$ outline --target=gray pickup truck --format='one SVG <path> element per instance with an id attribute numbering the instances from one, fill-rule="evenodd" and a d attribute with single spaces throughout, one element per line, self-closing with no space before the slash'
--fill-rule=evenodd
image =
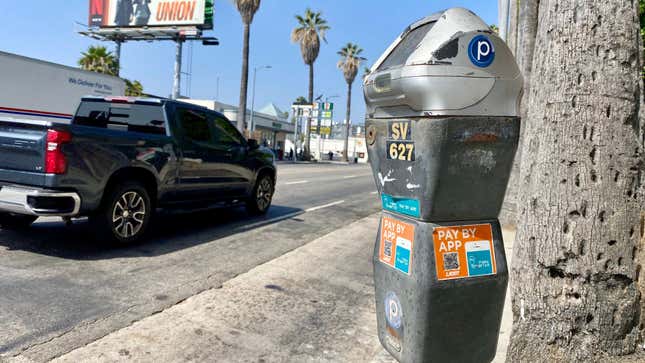
<path id="1" fill-rule="evenodd" d="M 198 106 L 170 100 L 127 98 L 89 98 L 83 98 L 71 123 L 58 123 L 0 118 L 0 228 L 26 228 L 40 216 L 56 216 L 68 219 L 87 216 L 100 237 L 122 243 L 136 242 L 144 236 L 156 208 L 203 207 L 218 202 L 244 201 L 251 214 L 265 214 L 271 204 L 276 182 L 276 171 L 273 152 L 259 147 L 255 140 L 246 140 L 222 114 Z"/>

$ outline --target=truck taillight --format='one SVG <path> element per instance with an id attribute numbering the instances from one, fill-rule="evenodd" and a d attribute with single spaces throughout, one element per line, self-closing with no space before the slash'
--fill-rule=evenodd
<path id="1" fill-rule="evenodd" d="M 45 173 L 52 174 L 64 174 L 67 169 L 67 161 L 62 151 L 62 146 L 71 141 L 72 137 L 70 133 L 65 131 L 49 130 L 47 132 L 46 154 L 45 161 Z"/>

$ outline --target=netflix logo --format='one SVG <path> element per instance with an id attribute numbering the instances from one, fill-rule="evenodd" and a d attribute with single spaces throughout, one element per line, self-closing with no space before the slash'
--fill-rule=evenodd
<path id="1" fill-rule="evenodd" d="M 109 0 L 89 0 L 90 4 L 89 19 L 88 23 L 90 27 L 99 27 L 107 25 L 107 15 L 109 4 Z"/>

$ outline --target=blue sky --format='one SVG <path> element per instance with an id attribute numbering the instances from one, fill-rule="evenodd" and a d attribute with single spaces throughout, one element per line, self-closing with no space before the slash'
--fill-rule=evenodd
<path id="1" fill-rule="evenodd" d="M 315 95 L 340 96 L 331 100 L 337 104 L 335 120 L 345 119 L 346 83 L 336 66 L 338 59 L 337 51 L 348 42 L 358 43 L 364 50 L 369 67 L 408 24 L 441 9 L 457 6 L 468 7 L 492 25 L 497 22 L 497 0 L 462 1 L 444 0 L 263 0 L 252 26 L 250 67 L 270 65 L 274 68 L 259 72 L 256 94 L 256 110 L 272 101 L 285 111 L 298 96 L 307 96 L 308 84 L 308 70 L 302 60 L 298 46 L 290 42 L 290 33 L 296 23 L 293 15 L 302 13 L 308 7 L 321 12 L 331 27 L 315 66 L 316 73 Z M 0 50 L 68 65 L 75 65 L 81 52 L 91 45 L 101 43 L 81 36 L 75 32 L 81 29 L 75 22 L 87 23 L 88 0 L 69 0 L 47 1 L 2 0 L 3 10 L 0 14 Z M 192 86 L 189 93 L 193 98 L 214 99 L 217 94 L 217 78 L 220 78 L 219 101 L 237 105 L 239 100 L 239 86 L 241 70 L 242 26 L 240 17 L 230 0 L 215 0 L 215 29 L 207 34 L 220 38 L 221 45 L 217 47 L 203 47 L 200 42 L 193 45 Z M 171 93 L 174 56 L 174 42 L 133 42 L 124 44 L 122 55 L 122 76 L 141 81 L 147 92 L 166 97 Z M 352 123 L 363 123 L 365 108 L 359 78 L 354 84 L 352 104 Z M 184 81 L 181 94 L 188 94 Z M 251 84 L 249 84 L 249 108 L 251 101 Z M 114 44 L 105 43 L 111 50 Z"/>

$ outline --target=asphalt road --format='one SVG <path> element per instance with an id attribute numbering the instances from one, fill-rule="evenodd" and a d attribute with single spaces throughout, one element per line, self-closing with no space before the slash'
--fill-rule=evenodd
<path id="1" fill-rule="evenodd" d="M 160 215 L 153 223 L 150 241 L 131 247 L 116 248 L 94 243 L 88 224 L 80 220 L 70 227 L 54 219 L 40 220 L 27 232 L 0 231 L 0 361 L 15 357 L 40 362 L 54 358 L 176 304 L 202 291 L 221 287 L 222 283 L 308 243 L 317 238 L 378 211 L 380 205 L 369 167 L 365 165 L 301 164 L 284 164 L 279 166 L 277 188 L 273 206 L 268 215 L 260 218 L 249 218 L 243 208 L 218 209 L 196 213 Z"/>

